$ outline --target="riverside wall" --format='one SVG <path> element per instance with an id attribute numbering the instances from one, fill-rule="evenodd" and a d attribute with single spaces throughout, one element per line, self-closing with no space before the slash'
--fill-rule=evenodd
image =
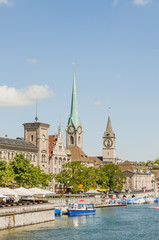
<path id="1" fill-rule="evenodd" d="M 97 196 L 91 197 L 82 196 L 80 197 L 76 197 L 56 198 L 49 199 L 48 201 L 54 205 L 54 207 L 64 207 L 69 205 L 67 204 L 78 203 L 79 203 L 80 200 L 84 200 L 85 202 L 86 203 L 101 204 L 101 196 Z"/>
<path id="2" fill-rule="evenodd" d="M 155 194 L 153 189 L 152 191 L 151 190 L 147 191 L 143 192 L 145 191 L 136 191 L 129 193 L 121 193 L 116 195 L 120 198 L 122 198 L 124 196 L 127 198 L 132 198 L 132 196 L 139 197 L 139 198 L 144 197 L 155 197 Z"/>
<path id="3" fill-rule="evenodd" d="M 43 204 L 28 206 L 23 206 L 7 207 L 0 209 L 0 230 L 18 227 L 29 225 L 46 222 L 55 220 L 54 208 L 52 204 L 46 203 L 48 204 Z"/>

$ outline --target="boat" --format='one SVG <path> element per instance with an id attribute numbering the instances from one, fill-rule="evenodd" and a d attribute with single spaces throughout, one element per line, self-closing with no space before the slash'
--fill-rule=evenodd
<path id="1" fill-rule="evenodd" d="M 96 211 L 94 207 L 94 204 L 79 203 L 77 204 L 69 204 L 68 210 L 67 208 L 68 214 L 69 216 L 84 215 L 95 214 Z"/>
<path id="2" fill-rule="evenodd" d="M 151 198 L 149 197 L 145 199 L 145 203 L 150 204 L 154 203 L 154 198 Z"/>
<path id="3" fill-rule="evenodd" d="M 133 200 L 133 203 L 136 204 L 144 204 L 145 203 L 145 199 L 143 198 L 137 198 Z"/>

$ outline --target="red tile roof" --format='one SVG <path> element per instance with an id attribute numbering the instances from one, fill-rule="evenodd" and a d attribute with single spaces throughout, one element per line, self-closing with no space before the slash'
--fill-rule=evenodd
<path id="1" fill-rule="evenodd" d="M 51 157 L 56 144 L 57 138 L 58 135 L 49 135 L 49 157 Z"/>

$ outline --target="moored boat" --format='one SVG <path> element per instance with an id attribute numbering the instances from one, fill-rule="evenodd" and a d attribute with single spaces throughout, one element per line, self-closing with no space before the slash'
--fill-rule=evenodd
<path id="1" fill-rule="evenodd" d="M 95 214 L 96 211 L 94 207 L 94 204 L 90 204 L 82 203 L 84 204 L 79 203 L 81 204 L 69 204 L 68 210 L 66 211 L 68 211 L 68 215 L 71 216 L 80 215 L 84 215 Z"/>
<path id="2" fill-rule="evenodd" d="M 136 204 L 144 204 L 145 203 L 145 199 L 143 198 L 137 198 L 133 200 L 133 203 Z"/>

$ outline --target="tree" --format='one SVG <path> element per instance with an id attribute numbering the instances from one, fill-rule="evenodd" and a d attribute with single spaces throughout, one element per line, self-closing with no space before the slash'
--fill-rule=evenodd
<path id="1" fill-rule="evenodd" d="M 125 182 L 126 177 L 124 176 L 122 172 L 117 165 L 111 164 L 107 164 L 103 166 L 104 167 L 100 169 L 101 178 L 100 179 L 100 184 L 105 186 L 107 185 L 110 190 L 116 190 L 120 192 L 121 192 L 121 191 L 123 187 L 123 185 Z M 105 178 L 101 176 L 104 176 L 104 173 L 106 177 Z"/>
<path id="2" fill-rule="evenodd" d="M 40 168 L 41 167 L 36 167 L 32 164 L 31 164 L 29 159 L 25 158 L 23 154 L 17 154 L 12 162 L 10 162 L 10 166 L 13 170 L 15 175 L 14 179 L 19 186 L 34 187 L 44 186 L 45 187 L 49 185 L 49 183 L 52 179 L 52 176 L 53 175 L 44 173 Z"/>
<path id="3" fill-rule="evenodd" d="M 63 171 L 60 172 L 62 173 L 57 174 L 54 176 L 57 183 L 63 184 L 67 187 L 72 187 L 71 190 L 74 194 L 75 193 L 79 192 L 79 186 L 82 185 L 84 190 L 88 190 L 91 188 L 96 188 L 97 186 L 97 180 L 98 170 L 92 167 L 88 167 L 85 165 L 77 161 L 73 161 L 75 162 L 67 163 L 63 166 Z"/>
<path id="4" fill-rule="evenodd" d="M 14 172 L 10 165 L 6 163 L 8 162 L 4 161 L 0 161 L 0 182 L 1 184 L 6 186 L 11 185 L 13 180 L 14 180 Z"/>

